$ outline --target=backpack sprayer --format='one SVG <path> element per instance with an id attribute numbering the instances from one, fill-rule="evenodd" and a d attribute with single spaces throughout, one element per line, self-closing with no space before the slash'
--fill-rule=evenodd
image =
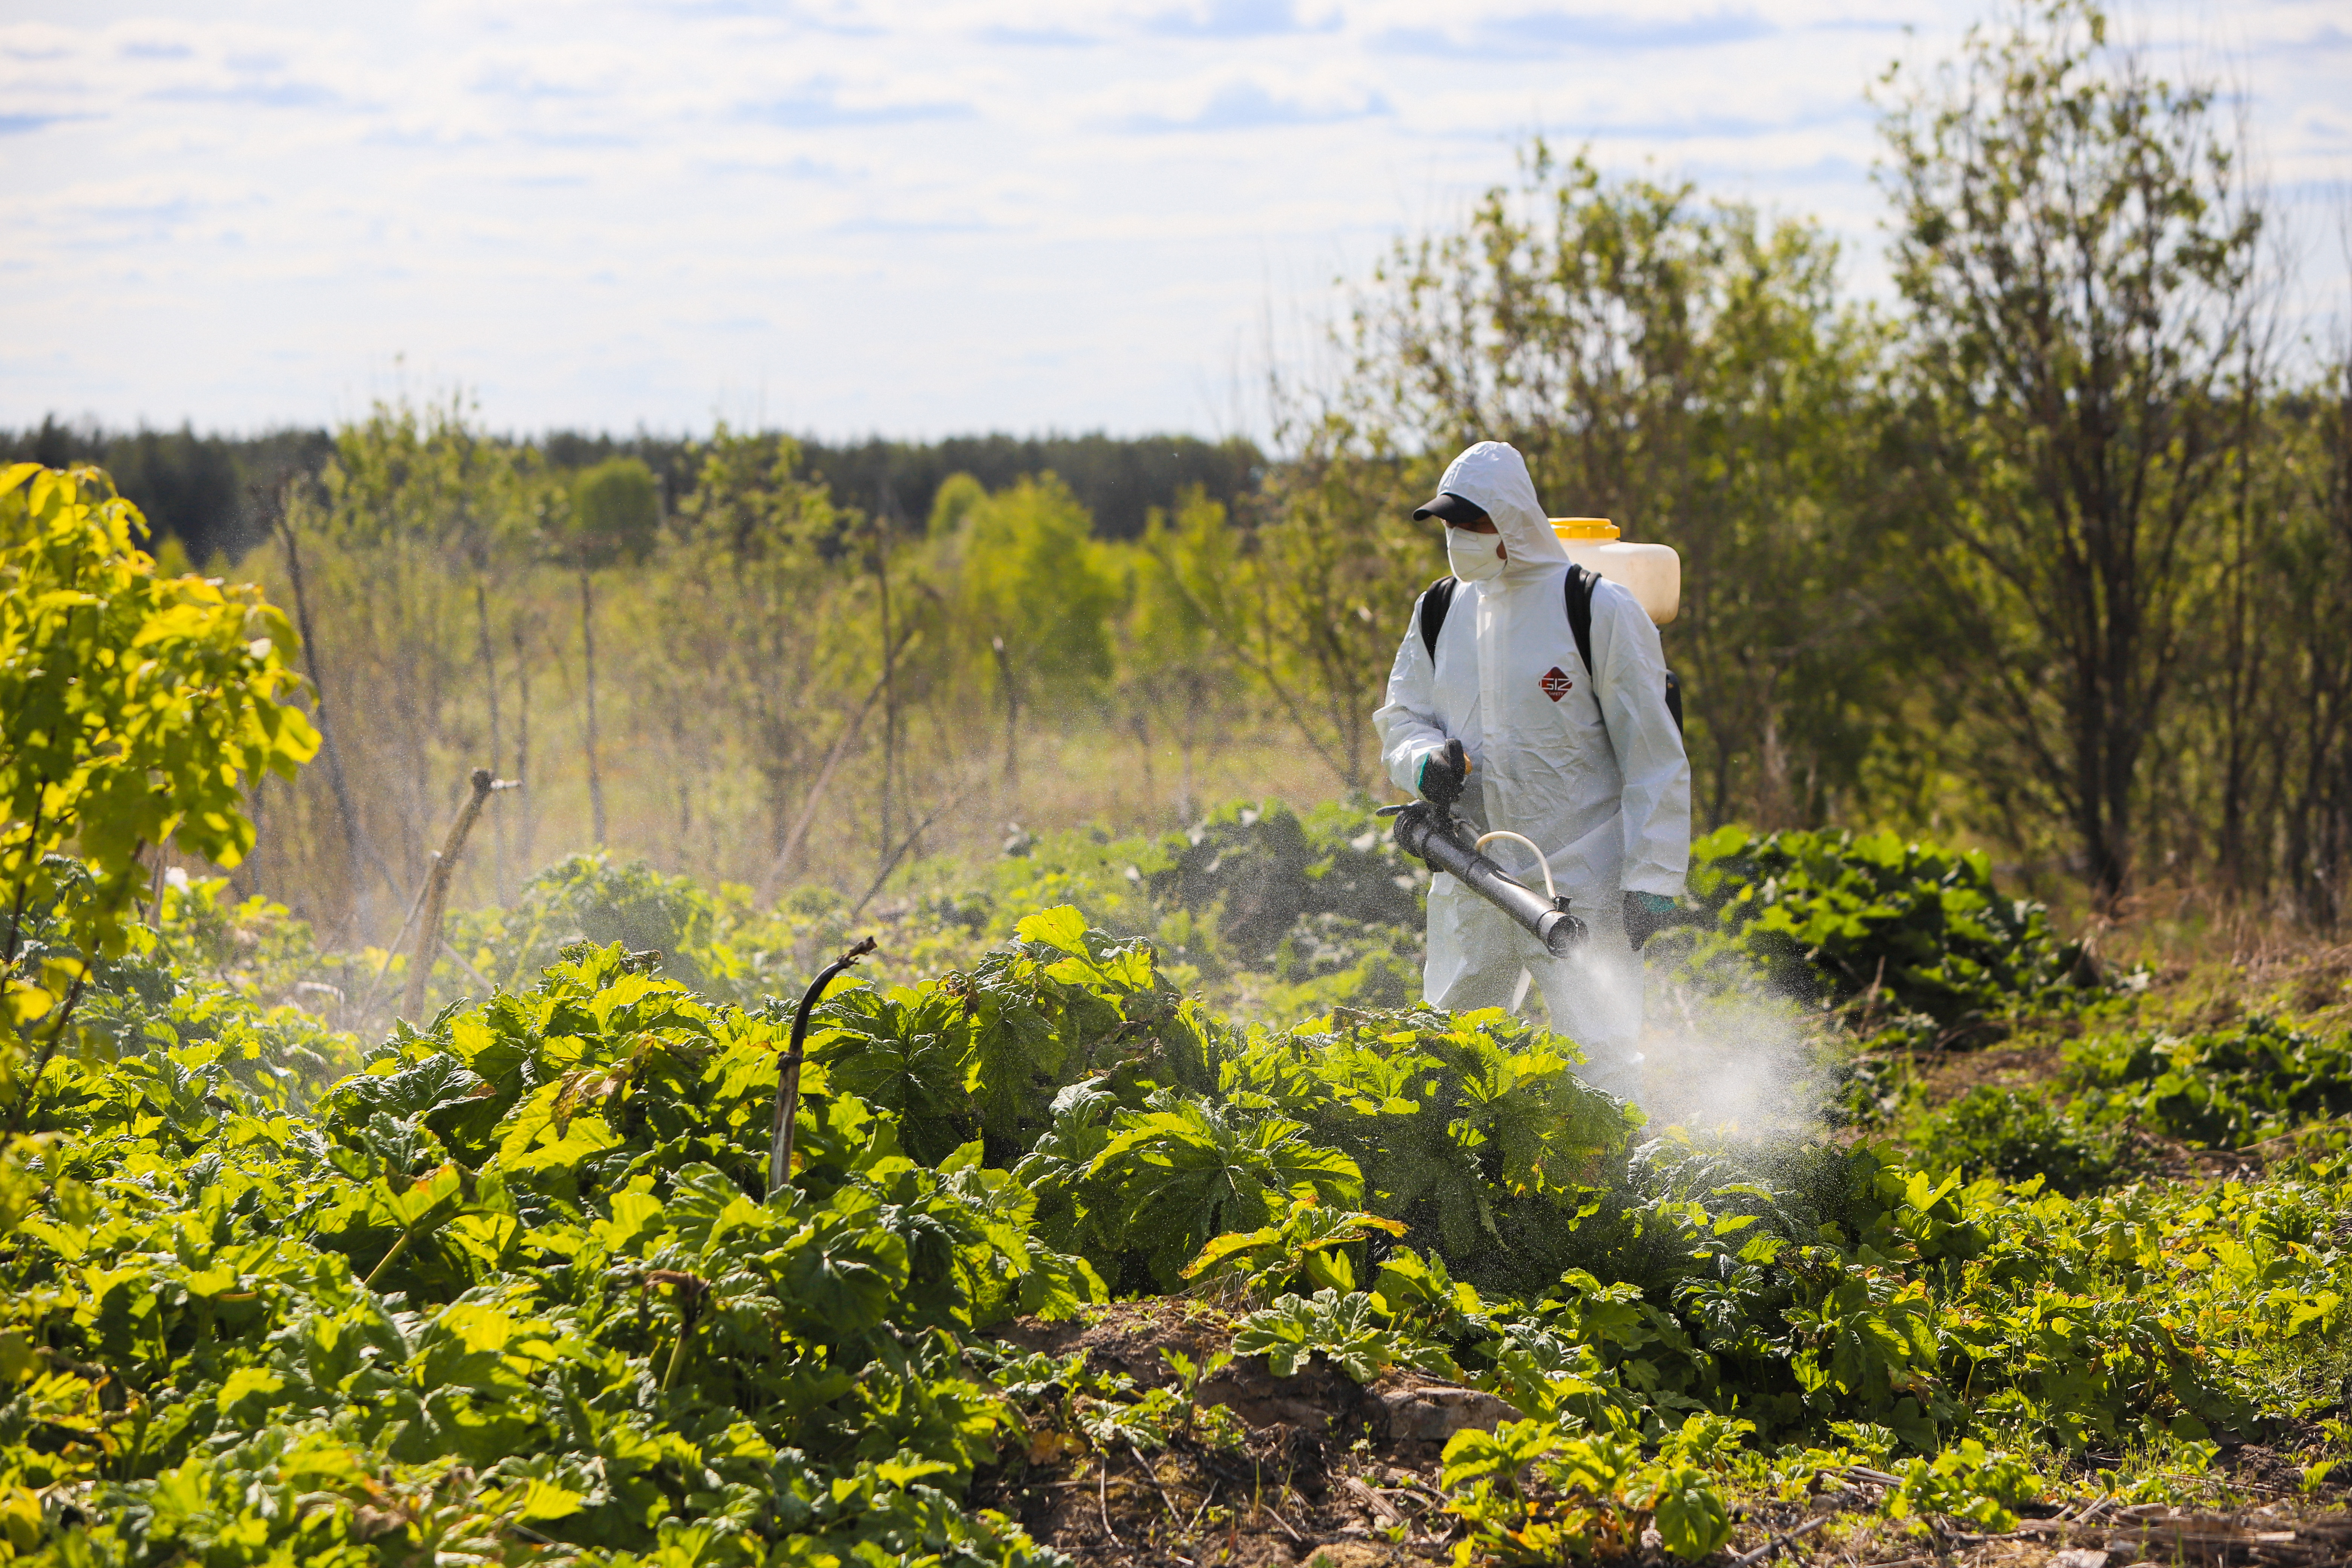
<path id="1" fill-rule="evenodd" d="M 1447 872 L 1535 937 L 1555 957 L 1565 957 L 1589 936 L 1587 924 L 1570 910 L 1570 900 L 1559 895 L 1541 848 L 1519 834 L 1497 830 L 1474 837 L 1474 827 L 1454 815 L 1449 805 L 1421 799 L 1408 805 L 1381 807 L 1377 815 L 1395 817 L 1393 835 L 1398 846 L 1436 871 Z M 1481 851 L 1489 841 L 1507 838 L 1519 842 L 1536 854 L 1547 887 L 1541 895 L 1513 877 Z M 1448 753 L 1457 771 L 1466 773 L 1461 742 L 1449 741 Z"/>

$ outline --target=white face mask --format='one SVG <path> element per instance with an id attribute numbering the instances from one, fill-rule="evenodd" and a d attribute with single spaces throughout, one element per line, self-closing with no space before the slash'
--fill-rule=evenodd
<path id="1" fill-rule="evenodd" d="M 1501 575 L 1507 563 L 1499 536 L 1470 532 L 1449 526 L 1446 531 L 1447 557 L 1454 574 L 1463 581 L 1478 582 L 1492 580 Z"/>

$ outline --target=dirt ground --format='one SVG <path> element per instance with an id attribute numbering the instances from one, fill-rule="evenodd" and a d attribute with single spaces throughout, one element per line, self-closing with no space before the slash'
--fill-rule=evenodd
<path id="1" fill-rule="evenodd" d="M 1229 1407 L 1245 1429 L 1240 1447 L 1223 1449 L 1181 1436 L 1159 1451 L 1055 1449 L 982 1479 L 971 1501 L 1015 1516 L 1036 1536 L 1084 1563 L 1198 1568 L 1277 1564 L 1347 1568 L 1452 1560 L 1465 1532 L 1443 1507 L 1438 1456 L 1453 1432 L 1517 1416 L 1501 1399 L 1407 1372 L 1362 1387 L 1318 1361 L 1283 1380 L 1253 1357 L 1201 1384 L 1199 1402 Z M 1935 1531 L 1879 1516 L 1888 1477 L 1859 1469 L 1798 1502 L 1748 1502 L 1716 1568 L 2124 1568 L 2130 1563 L 2306 1568 L 2352 1563 L 2352 1471 L 2306 1493 L 2302 1459 L 2284 1444 L 2225 1446 L 2215 1462 L 2210 1510 L 2116 1505 L 2095 1478 L 2111 1460 L 2094 1456 L 2011 1531 L 1993 1537 Z M 2153 972 L 2136 1021 L 2175 1029 L 2220 1028 L 2258 1010 L 2296 1013 L 2307 1028 L 2352 1026 L 2352 947 L 2254 940 L 2225 953 L 2195 942 L 2141 944 Z M 999 1335 L 1027 1351 L 1087 1353 L 1090 1367 L 1152 1389 L 1171 1381 L 1164 1350 L 1203 1362 L 1230 1344 L 1233 1318 L 1208 1302 L 1166 1297 L 1102 1308 L 1080 1324 L 1014 1323 Z M 2042 1037 L 1937 1051 L 1916 1062 L 1927 1104 L 1944 1105 L 1980 1083 L 2023 1089 L 2058 1078 L 2063 1041 Z M 2257 1173 L 2270 1151 L 2198 1151 L 2171 1147 L 2145 1150 L 2153 1173 L 2182 1179 Z M 1633 1561 L 1664 1563 L 1654 1549 Z"/>
<path id="2" fill-rule="evenodd" d="M 1181 1438 L 1154 1454 L 1123 1444 L 1106 1453 L 1061 1454 L 982 1479 L 971 1501 L 1016 1517 L 1034 1536 L 1087 1564 L 1339 1568 L 1450 1561 L 1463 1532 L 1442 1507 L 1438 1456 L 1452 1432 L 1517 1416 L 1500 1399 L 1406 1372 L 1362 1387 L 1317 1361 L 1288 1380 L 1273 1377 L 1262 1358 L 1247 1358 L 1200 1385 L 1200 1403 L 1228 1406 L 1247 1428 L 1241 1447 L 1226 1451 Z M 2115 1568 L 2138 1563 L 2301 1568 L 2352 1563 L 2352 1517 L 2339 1490 L 2325 1500 L 2303 1498 L 2299 1463 L 2264 1447 L 2247 1446 L 2224 1453 L 2230 1492 L 2258 1502 L 2233 1511 L 2200 1512 L 2151 1506 L 2118 1509 L 2092 1493 L 2046 1505 L 2005 1535 L 1916 1534 L 1875 1515 L 1886 1478 L 1864 1470 L 1801 1502 L 1751 1506 L 1709 1568 L 1756 1568 L 1768 1562 L 1825 1568 Z M 1202 1361 L 1230 1343 L 1232 1318 L 1201 1301 L 1164 1298 L 1114 1305 L 1080 1324 L 1021 1321 L 999 1331 L 1017 1347 L 1065 1355 L 1083 1349 L 1093 1370 L 1131 1376 L 1140 1389 L 1169 1382 L 1163 1349 Z M 1663 1564 L 1655 1550 L 1634 1561 Z"/>

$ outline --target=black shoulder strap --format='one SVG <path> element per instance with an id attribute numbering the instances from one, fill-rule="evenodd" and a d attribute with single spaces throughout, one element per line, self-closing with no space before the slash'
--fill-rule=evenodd
<path id="1" fill-rule="evenodd" d="M 1599 687 L 1591 647 L 1592 597 L 1599 576 L 1578 564 L 1571 563 L 1567 575 L 1565 588 L 1566 608 L 1572 636 L 1596 692 Z M 1666 671 L 1664 699 L 1678 735 L 1684 731 L 1684 721 L 1681 683 L 1671 668 Z"/>
<path id="2" fill-rule="evenodd" d="M 1575 644 L 1591 681 L 1598 685 L 1591 646 L 1592 598 L 1598 577 L 1580 564 L 1570 563 L 1567 573 L 1564 588 L 1567 615 Z"/>
<path id="3" fill-rule="evenodd" d="M 1418 611 L 1418 627 L 1420 636 L 1433 664 L 1437 640 L 1459 581 L 1450 574 L 1431 584 L 1420 598 Z"/>

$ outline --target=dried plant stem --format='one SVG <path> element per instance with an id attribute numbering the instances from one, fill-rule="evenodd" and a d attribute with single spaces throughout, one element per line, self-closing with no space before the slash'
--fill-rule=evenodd
<path id="1" fill-rule="evenodd" d="M 497 783 L 489 769 L 477 767 L 470 775 L 470 795 L 461 806 L 429 871 L 423 895 L 423 916 L 403 1004 L 403 1014 L 413 1023 L 421 1017 L 431 969 L 441 944 L 441 925 L 449 882 L 465 841 Z"/>

